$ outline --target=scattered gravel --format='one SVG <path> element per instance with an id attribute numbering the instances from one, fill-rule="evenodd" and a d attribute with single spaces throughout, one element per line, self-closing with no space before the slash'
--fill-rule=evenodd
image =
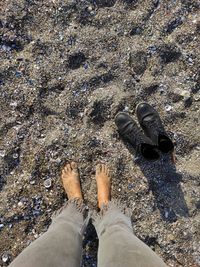
<path id="1" fill-rule="evenodd" d="M 154 1 L 144 0 L 78 0 L 49 1 L 5 0 L 0 5 L 0 193 L 0 236 L 0 266 L 6 266 L 28 245 L 48 229 L 52 213 L 63 205 L 66 198 L 60 182 L 60 172 L 66 161 L 75 160 L 79 161 L 83 192 L 88 205 L 92 207 L 96 207 L 96 190 L 94 176 L 94 167 L 100 161 L 108 163 L 113 173 L 112 195 L 127 204 L 133 211 L 132 220 L 135 234 L 160 255 L 169 266 L 180 267 L 180 266 L 195 267 L 200 266 L 200 215 L 199 211 L 200 207 L 200 133 L 199 36 L 199 1 L 193 0 Z M 145 100 L 159 111 L 168 132 L 175 142 L 177 159 L 176 168 L 171 165 L 168 156 L 162 155 L 158 162 L 150 163 L 135 157 L 131 147 L 120 140 L 114 124 L 114 118 L 118 111 L 127 111 L 135 117 L 136 104 Z M 84 241 L 83 267 L 96 266 L 98 241 L 95 230 L 90 223 Z"/>

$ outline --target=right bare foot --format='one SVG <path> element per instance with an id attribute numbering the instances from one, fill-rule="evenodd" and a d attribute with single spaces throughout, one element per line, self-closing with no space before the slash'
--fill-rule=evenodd
<path id="1" fill-rule="evenodd" d="M 98 164 L 96 167 L 96 177 L 98 196 L 98 207 L 101 209 L 104 203 L 105 206 L 110 201 L 111 195 L 111 179 L 109 170 L 107 166 L 103 164 Z"/>
<path id="2" fill-rule="evenodd" d="M 73 162 L 71 163 L 66 165 L 62 171 L 62 180 L 65 191 L 68 197 L 68 199 L 72 199 L 76 198 L 83 199 L 81 190 L 79 174 L 77 163 Z"/>

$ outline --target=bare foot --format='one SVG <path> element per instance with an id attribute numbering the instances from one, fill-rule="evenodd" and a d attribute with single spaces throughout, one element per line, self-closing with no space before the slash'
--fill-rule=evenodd
<path id="1" fill-rule="evenodd" d="M 72 199 L 76 198 L 83 199 L 81 190 L 79 174 L 77 163 L 73 162 L 70 162 L 72 163 L 66 165 L 62 171 L 62 180 L 65 191 L 68 197 L 68 199 Z"/>
<path id="2" fill-rule="evenodd" d="M 109 201 L 111 197 L 111 192 L 110 194 L 111 188 L 111 179 L 108 167 L 106 165 L 102 164 L 98 164 L 96 167 L 96 177 L 98 196 L 98 207 L 101 208 L 103 204 L 108 204 Z"/>

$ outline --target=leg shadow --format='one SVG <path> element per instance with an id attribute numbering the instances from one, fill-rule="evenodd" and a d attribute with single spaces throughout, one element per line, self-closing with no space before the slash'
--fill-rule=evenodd
<path id="1" fill-rule="evenodd" d="M 140 157 L 135 158 L 135 163 L 138 164 L 145 177 L 147 178 L 149 185 L 149 191 L 151 190 L 154 196 L 155 202 L 155 206 L 158 208 L 163 219 L 164 220 L 170 223 L 177 221 L 177 217 L 188 217 L 189 215 L 188 209 L 180 183 L 182 180 L 181 174 L 177 172 L 176 167 L 172 163 L 170 159 L 169 155 L 161 155 L 160 160 L 153 162 L 145 160 Z M 135 151 L 133 149 L 129 144 L 125 144 L 131 154 L 135 155 Z"/>
<path id="2" fill-rule="evenodd" d="M 95 228 L 94 227 L 91 221 L 90 219 L 90 221 L 86 229 L 86 230 L 83 241 L 83 250 L 82 263 L 81 267 L 87 267 L 92 266 L 96 267 L 97 265 L 97 259 L 98 243 L 98 239 Z"/>

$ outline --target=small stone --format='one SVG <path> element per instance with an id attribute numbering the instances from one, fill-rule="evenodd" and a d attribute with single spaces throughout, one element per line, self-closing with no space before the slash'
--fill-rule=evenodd
<path id="1" fill-rule="evenodd" d="M 188 59 L 189 64 L 193 64 L 194 62 L 192 58 L 190 56 Z"/>
<path id="2" fill-rule="evenodd" d="M 59 164 L 60 164 L 62 160 L 59 158 L 58 158 L 54 161 Z"/>
<path id="3" fill-rule="evenodd" d="M 17 159 L 19 157 L 18 153 L 14 153 L 13 156 L 14 159 Z"/>
<path id="4" fill-rule="evenodd" d="M 193 96 L 193 98 L 195 101 L 199 101 L 200 99 L 200 93 L 196 94 Z"/>
<path id="5" fill-rule="evenodd" d="M 16 102 L 11 102 L 10 105 L 12 107 L 17 107 L 18 103 Z"/>
<path id="6" fill-rule="evenodd" d="M 168 104 L 165 106 L 165 110 L 168 112 L 172 110 L 172 106 Z"/>
<path id="7" fill-rule="evenodd" d="M 22 75 L 22 73 L 18 71 L 16 71 L 15 76 L 17 77 L 21 77 Z"/>
<path id="8" fill-rule="evenodd" d="M 130 190 L 133 188 L 133 184 L 129 184 L 128 187 L 129 191 Z"/>
<path id="9" fill-rule="evenodd" d="M 121 188 L 119 188 L 118 191 L 121 192 Z"/>
<path id="10" fill-rule="evenodd" d="M 9 46 L 3 45 L 1 46 L 2 50 L 3 50 L 7 52 L 11 51 L 11 47 Z"/>
<path id="11" fill-rule="evenodd" d="M 21 207 L 23 206 L 23 202 L 19 201 L 21 202 L 18 202 L 18 206 Z"/>
<path id="12" fill-rule="evenodd" d="M 124 111 L 128 111 L 129 109 L 129 107 L 127 106 L 125 106 Z"/>
<path id="13" fill-rule="evenodd" d="M 174 241 L 175 240 L 175 236 L 173 234 L 169 234 L 167 237 L 169 241 Z"/>
<path id="14" fill-rule="evenodd" d="M 4 227 L 4 224 L 0 224 L 0 229 Z"/>
<path id="15" fill-rule="evenodd" d="M 39 211 L 40 211 L 40 205 L 36 205 L 34 208 L 34 210 Z"/>
<path id="16" fill-rule="evenodd" d="M 4 150 L 0 150 L 0 157 L 4 157 L 6 153 L 6 151 Z"/>
<path id="17" fill-rule="evenodd" d="M 83 65 L 84 69 L 88 69 L 89 68 L 89 64 L 87 62 Z"/>
<path id="18" fill-rule="evenodd" d="M 6 263 L 9 261 L 9 257 L 10 258 L 8 253 L 6 252 L 5 253 L 4 252 L 2 256 L 2 260 L 5 264 Z"/>
<path id="19" fill-rule="evenodd" d="M 34 237 L 36 239 L 40 236 L 37 234 L 35 234 Z"/>
<path id="20" fill-rule="evenodd" d="M 90 12 L 94 9 L 92 8 L 94 7 L 90 6 L 86 9 Z"/>
<path id="21" fill-rule="evenodd" d="M 148 54 L 152 55 L 156 53 L 157 51 L 157 47 L 154 45 L 152 45 L 148 47 Z"/>
<path id="22" fill-rule="evenodd" d="M 186 90 L 181 90 L 180 95 L 185 98 L 189 98 L 190 96 L 190 92 L 189 92 Z"/>
<path id="23" fill-rule="evenodd" d="M 29 239 L 26 243 L 26 246 L 28 246 L 32 243 L 31 242 Z"/>
<path id="24" fill-rule="evenodd" d="M 167 95 L 167 92 L 165 88 L 161 87 L 158 89 L 158 90 L 161 96 L 162 95 Z"/>
<path id="25" fill-rule="evenodd" d="M 49 178 L 45 180 L 44 183 L 45 188 L 47 189 L 51 188 L 52 184 L 52 182 L 51 178 Z"/>
<path id="26" fill-rule="evenodd" d="M 169 212 L 167 211 L 165 211 L 165 218 L 168 218 L 169 214 Z"/>

